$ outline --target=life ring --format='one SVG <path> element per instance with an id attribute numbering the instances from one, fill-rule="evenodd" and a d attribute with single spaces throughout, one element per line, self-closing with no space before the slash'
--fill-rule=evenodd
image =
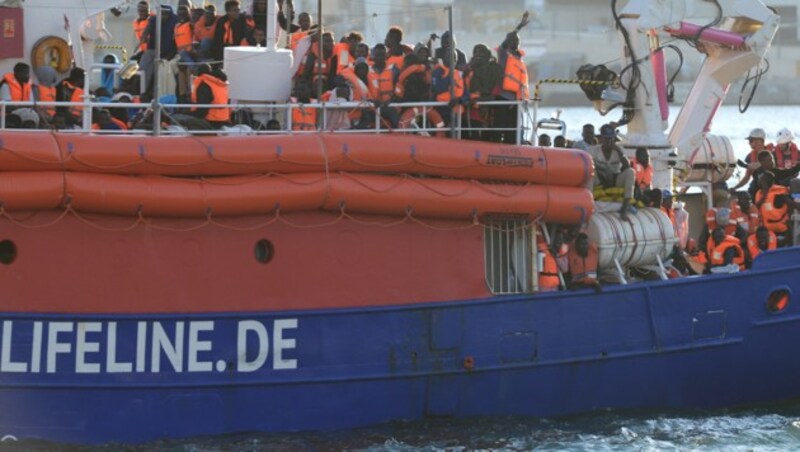
<path id="1" fill-rule="evenodd" d="M 433 135 L 437 137 L 446 137 L 445 124 L 441 115 L 433 108 L 428 108 L 426 112 L 428 127 L 434 126 L 437 130 Z M 399 121 L 400 128 L 405 129 L 410 129 L 416 122 L 417 118 L 421 116 L 423 109 L 416 107 L 411 107 L 406 109 L 405 109 Z"/>
<path id="2" fill-rule="evenodd" d="M 34 44 L 31 54 L 31 60 L 34 71 L 39 68 L 48 66 L 54 69 L 60 74 L 64 74 L 69 72 L 72 66 L 72 55 L 68 43 L 62 38 L 52 35 L 41 38 Z"/>

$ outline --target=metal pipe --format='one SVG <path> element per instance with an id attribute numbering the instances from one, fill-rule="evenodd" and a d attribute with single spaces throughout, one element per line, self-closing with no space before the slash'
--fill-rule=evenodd
<path id="1" fill-rule="evenodd" d="M 323 86 L 323 61 L 324 57 L 323 42 L 323 36 L 322 9 L 322 0 L 318 0 L 317 4 L 318 12 L 318 38 L 317 42 L 318 48 L 318 56 L 317 60 L 318 70 L 318 80 L 317 84 L 319 97 L 320 97 L 319 101 L 322 102 Z"/>
<path id="2" fill-rule="evenodd" d="M 451 102 L 455 99 L 455 61 L 457 54 L 455 48 L 455 41 L 453 31 L 453 9 L 452 5 L 449 5 L 445 8 L 448 12 L 449 45 L 449 61 L 450 85 L 449 89 Z M 456 109 L 451 107 L 451 116 L 450 120 L 451 138 L 455 138 L 456 128 L 455 123 Z"/>
<path id="3" fill-rule="evenodd" d="M 159 136 L 161 133 L 161 106 L 159 102 L 159 66 L 161 63 L 161 59 L 162 19 L 162 6 L 160 1 L 157 2 L 158 11 L 156 15 L 156 31 L 155 54 L 155 60 L 153 70 L 153 96 L 152 103 L 153 113 L 152 128 L 154 136 Z"/>

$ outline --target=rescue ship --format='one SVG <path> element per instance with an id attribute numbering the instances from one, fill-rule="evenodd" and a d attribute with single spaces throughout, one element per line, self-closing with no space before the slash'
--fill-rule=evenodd
<path id="1" fill-rule="evenodd" d="M 233 433 L 345 429 L 389 421 L 441 416 L 511 415 L 554 416 L 608 409 L 696 409 L 776 401 L 799 397 L 800 361 L 793 360 L 793 344 L 800 342 L 800 307 L 790 299 L 800 288 L 800 252 L 795 246 L 762 253 L 747 272 L 667 279 L 664 262 L 678 238 L 668 217 L 656 209 L 641 209 L 624 222 L 614 213 L 599 213 L 586 186 L 593 174 L 592 159 L 583 151 L 394 134 L 326 133 L 228 136 L 132 135 L 1 130 L 0 135 L 0 343 L 0 435 L 6 439 L 37 439 L 66 443 L 142 443 L 162 439 Z M 657 184 L 672 186 L 670 163 L 676 150 L 692 153 L 687 172 L 707 179 L 709 165 L 729 177 L 732 152 L 725 139 L 709 137 L 706 129 L 730 79 L 761 60 L 777 28 L 777 16 L 754 0 L 725 13 L 731 22 L 697 31 L 711 54 L 695 95 L 716 95 L 717 103 L 694 99 L 677 121 L 669 140 L 664 136 L 660 104 L 644 97 L 660 93 L 651 78 L 641 77 L 636 108 L 644 112 L 629 123 L 625 149 L 646 146 L 656 153 Z M 556 292 L 540 292 L 537 246 L 550 225 L 584 226 L 599 249 L 600 272 L 626 279 L 627 269 L 649 267 L 663 279 Z M 634 30 L 658 2 L 630 1 L 621 20 L 632 49 Z M 89 10 L 109 7 L 103 2 L 87 0 Z M 648 29 L 670 26 L 649 21 Z M 725 44 L 739 35 L 739 45 Z"/>

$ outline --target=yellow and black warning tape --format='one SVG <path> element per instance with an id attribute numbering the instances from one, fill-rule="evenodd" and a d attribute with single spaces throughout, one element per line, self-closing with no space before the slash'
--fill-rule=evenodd
<path id="1" fill-rule="evenodd" d="M 121 45 L 96 45 L 95 47 L 96 49 L 119 50 L 122 56 L 122 65 L 127 64 L 128 60 L 128 56 L 127 51 L 125 47 Z"/>

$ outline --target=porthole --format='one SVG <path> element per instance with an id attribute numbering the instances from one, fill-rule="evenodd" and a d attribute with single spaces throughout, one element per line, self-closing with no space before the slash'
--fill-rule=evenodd
<path id="1" fill-rule="evenodd" d="M 768 312 L 773 313 L 779 313 L 784 311 L 788 308 L 790 301 L 790 292 L 786 289 L 780 289 L 772 292 L 768 298 L 767 303 L 767 308 Z"/>
<path id="2" fill-rule="evenodd" d="M 262 239 L 257 242 L 255 246 L 255 256 L 256 260 L 260 263 L 265 264 L 271 261 L 274 255 L 274 249 L 273 245 L 270 241 L 266 239 Z"/>
<path id="3" fill-rule="evenodd" d="M 8 265 L 14 262 L 17 256 L 17 250 L 16 246 L 14 242 L 10 240 L 4 240 L 0 242 L 0 263 Z"/>

